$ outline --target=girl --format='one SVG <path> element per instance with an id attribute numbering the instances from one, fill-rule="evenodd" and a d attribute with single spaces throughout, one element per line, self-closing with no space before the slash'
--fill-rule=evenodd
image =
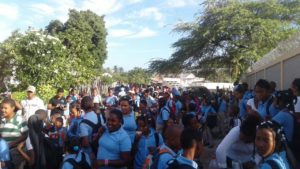
<path id="1" fill-rule="evenodd" d="M 83 118 L 81 116 L 81 111 L 80 106 L 79 104 L 74 102 L 75 103 L 71 103 L 70 108 L 70 114 L 72 117 L 68 131 L 68 138 L 79 138 L 79 125 Z"/>
<path id="2" fill-rule="evenodd" d="M 132 143 L 133 143 L 135 135 L 135 134 L 137 127 L 135 120 L 135 114 L 130 104 L 130 102 L 128 98 L 124 97 L 120 99 L 120 102 L 121 110 L 123 114 L 123 120 L 124 122 L 123 127 L 126 132 L 127 132 L 130 137 Z"/>
<path id="3" fill-rule="evenodd" d="M 105 131 L 101 130 L 100 135 L 99 133 L 100 137 L 98 142 L 99 144 L 98 149 L 97 160 L 94 167 L 99 167 L 99 169 L 114 169 L 116 168 L 121 169 L 126 168 L 130 161 L 130 153 L 132 145 L 131 142 L 130 138 L 127 133 L 123 128 L 122 126 L 123 122 L 123 116 L 121 111 L 116 109 L 112 109 L 114 110 L 111 110 L 108 117 L 106 126 Z"/>
<path id="4" fill-rule="evenodd" d="M 163 144 L 163 139 L 161 135 L 154 130 L 154 119 L 149 116 L 145 115 L 143 116 L 139 116 L 137 119 L 138 129 L 140 133 L 137 132 L 133 146 L 132 154 L 135 155 L 134 162 L 134 168 L 137 169 L 143 168 L 142 167 L 147 156 L 148 155 L 154 152 L 155 149 Z"/>
<path id="5" fill-rule="evenodd" d="M 263 159 L 259 166 L 259 169 L 271 169 L 275 168 L 282 169 L 288 169 L 290 168 L 289 163 L 286 158 L 284 147 L 285 146 L 283 142 L 284 138 L 284 136 L 282 128 L 277 124 L 271 121 L 267 121 L 262 123 L 257 127 L 255 140 L 255 144 L 257 152 Z"/>

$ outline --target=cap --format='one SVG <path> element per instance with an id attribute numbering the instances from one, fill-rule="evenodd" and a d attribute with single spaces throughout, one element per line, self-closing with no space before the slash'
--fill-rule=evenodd
<path id="1" fill-rule="evenodd" d="M 36 88 L 34 86 L 30 86 L 27 88 L 27 92 L 30 92 L 28 91 L 35 93 L 36 92 Z"/>

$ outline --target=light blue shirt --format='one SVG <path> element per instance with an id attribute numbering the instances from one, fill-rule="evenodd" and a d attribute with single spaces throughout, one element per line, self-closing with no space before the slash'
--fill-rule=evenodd
<path id="1" fill-rule="evenodd" d="M 124 130 L 122 126 L 119 130 L 110 133 L 107 128 L 100 138 L 98 143 L 99 143 L 98 153 L 97 156 L 97 160 L 106 160 L 104 159 L 111 160 L 120 160 L 121 158 L 120 154 L 123 152 L 130 152 L 132 144 L 131 143 L 130 138 L 125 130 Z M 114 167 L 98 167 L 101 169 L 111 169 Z"/>
<path id="2" fill-rule="evenodd" d="M 221 102 L 219 108 L 219 110 L 217 111 L 224 113 L 228 112 L 227 111 L 227 104 L 225 100 L 220 100 Z"/>
<path id="3" fill-rule="evenodd" d="M 267 165 L 266 161 L 271 160 L 275 162 L 276 162 L 277 165 L 282 169 L 290 169 L 290 168 L 286 159 L 287 158 L 283 158 L 281 154 L 280 155 L 277 153 L 273 153 L 273 154 L 264 160 L 262 164 L 259 165 L 259 169 L 272 169 L 272 168 L 268 163 Z"/>
<path id="4" fill-rule="evenodd" d="M 85 123 L 80 123 L 79 133 L 79 137 L 88 137 L 89 142 L 92 142 L 92 131 L 93 131 L 92 127 L 91 127 Z M 92 112 L 89 112 L 84 114 L 83 119 L 86 119 L 94 123 L 95 124 L 99 123 L 98 122 L 98 119 L 96 113 Z M 89 149 L 83 149 L 85 153 L 91 153 L 91 148 L 87 148 Z"/>
<path id="5" fill-rule="evenodd" d="M 239 110 L 240 116 L 242 120 L 246 118 L 247 112 L 247 100 L 243 98 L 244 99 L 240 99 L 238 103 Z"/>
<path id="6" fill-rule="evenodd" d="M 289 111 L 287 110 L 285 111 L 281 111 L 272 118 L 272 120 L 276 121 L 278 123 L 282 126 L 283 126 L 283 129 L 288 142 L 291 142 L 293 137 L 294 127 L 294 119 L 290 113 L 286 111 Z"/>
<path id="7" fill-rule="evenodd" d="M 180 155 L 177 157 L 176 158 L 176 159 L 179 164 L 183 164 L 188 165 L 194 168 L 195 169 L 199 168 L 198 167 L 198 164 L 194 161 L 186 158 Z"/>
<path id="8" fill-rule="evenodd" d="M 79 138 L 79 130 L 80 132 L 79 128 L 79 125 L 82 120 L 82 118 L 80 117 L 78 118 L 72 118 L 71 123 L 70 121 L 70 125 L 68 129 L 68 137 L 74 137 Z M 77 129 L 73 131 L 73 128 Z"/>
<path id="9" fill-rule="evenodd" d="M 79 163 L 82 159 L 82 153 L 85 153 L 83 152 L 81 151 L 77 154 L 70 154 L 65 157 L 63 161 L 64 161 L 61 169 L 74 169 L 74 168 L 69 162 L 65 162 L 66 160 L 71 159 L 75 159 L 75 161 Z M 87 162 L 91 167 L 91 161 L 89 157 L 89 154 L 88 156 L 85 152 L 86 163 Z"/>
<path id="10" fill-rule="evenodd" d="M 176 101 L 175 105 L 176 103 L 176 116 L 178 116 L 181 112 L 182 108 L 182 104 L 181 101 L 177 100 L 179 101 Z"/>
<path id="11" fill-rule="evenodd" d="M 112 106 L 116 105 L 117 103 L 117 97 L 113 95 L 114 96 L 108 96 L 105 101 L 106 104 Z"/>
<path id="12" fill-rule="evenodd" d="M 267 107 L 268 103 L 270 100 L 271 98 L 272 100 L 272 96 L 270 96 L 265 102 L 261 101 L 258 103 L 258 107 L 257 110 L 259 114 L 261 117 L 261 118 L 265 119 L 267 116 Z M 269 113 L 271 114 L 268 114 L 272 117 L 274 117 L 278 112 L 278 111 L 272 103 L 271 104 L 269 107 Z"/>
<path id="13" fill-rule="evenodd" d="M 168 120 L 170 115 L 170 111 L 168 107 L 167 106 L 163 106 L 165 107 L 161 108 L 159 115 L 157 116 L 156 123 L 162 125 L 164 124 L 165 123 L 163 122 Z"/>
<path id="14" fill-rule="evenodd" d="M 214 108 L 210 105 L 208 106 L 202 105 L 201 110 L 202 113 L 205 119 L 207 119 L 208 114 L 209 115 L 213 115 L 217 113 L 216 112 Z"/>
<path id="15" fill-rule="evenodd" d="M 160 150 L 165 149 L 165 148 L 168 149 L 169 153 L 165 153 L 160 155 L 157 166 L 157 169 L 166 169 L 168 166 L 168 162 L 176 157 L 177 154 L 172 150 L 164 144 L 160 147 Z"/>
<path id="16" fill-rule="evenodd" d="M 0 162 L 9 161 L 10 159 L 9 148 L 7 144 L 4 139 L 1 139 L 0 137 Z"/>
<path id="17" fill-rule="evenodd" d="M 142 136 L 138 143 L 138 147 L 134 160 L 134 169 L 141 169 L 143 164 L 144 164 L 146 158 L 149 154 L 150 153 L 148 147 L 156 147 L 155 133 L 154 129 L 150 129 L 150 132 L 148 136 L 142 135 Z M 158 141 L 158 146 L 162 145 L 163 143 L 163 139 L 161 135 L 162 134 L 157 133 L 158 135 L 159 140 Z"/>
<path id="18" fill-rule="evenodd" d="M 135 119 L 134 111 L 131 111 L 131 113 L 127 115 L 123 115 L 123 122 L 124 120 L 123 128 L 128 134 L 132 143 L 133 143 L 135 136 L 137 127 Z"/>

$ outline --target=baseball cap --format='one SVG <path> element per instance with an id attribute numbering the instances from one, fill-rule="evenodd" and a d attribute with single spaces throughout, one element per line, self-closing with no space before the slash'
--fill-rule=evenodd
<path id="1" fill-rule="evenodd" d="M 35 93 L 36 92 L 36 88 L 34 86 L 30 86 L 27 88 L 27 92 L 30 92 L 28 91 Z"/>

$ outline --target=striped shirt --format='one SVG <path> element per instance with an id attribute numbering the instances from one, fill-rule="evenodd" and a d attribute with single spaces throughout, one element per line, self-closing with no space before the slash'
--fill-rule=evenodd
<path id="1" fill-rule="evenodd" d="M 22 134 L 28 130 L 27 123 L 28 122 L 24 121 L 23 117 L 16 114 L 13 118 L 8 121 L 7 122 L 5 118 L 4 117 L 1 121 L 0 126 L 0 134 L 1 134 L 3 139 L 9 144 L 9 143 L 14 141 L 19 138 Z"/>

